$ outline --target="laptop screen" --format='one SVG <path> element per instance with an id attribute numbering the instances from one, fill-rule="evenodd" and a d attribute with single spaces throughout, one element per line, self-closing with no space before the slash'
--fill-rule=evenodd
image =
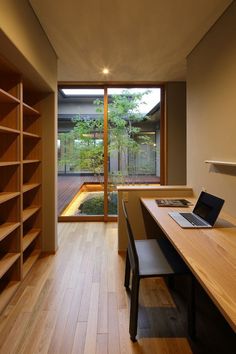
<path id="1" fill-rule="evenodd" d="M 205 192 L 201 192 L 201 193 L 193 211 L 193 213 L 197 215 L 213 226 L 217 218 L 224 203 L 224 200 Z"/>

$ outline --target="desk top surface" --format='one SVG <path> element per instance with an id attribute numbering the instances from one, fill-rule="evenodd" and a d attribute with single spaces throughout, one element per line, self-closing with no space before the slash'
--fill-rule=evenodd
<path id="1" fill-rule="evenodd" d="M 186 208 L 180 208 L 158 207 L 154 198 L 141 198 L 142 203 L 154 219 L 170 241 L 182 257 L 191 270 L 236 333 L 236 219 L 222 212 L 219 217 L 213 229 L 182 229 L 168 214 L 169 211 L 191 211 L 192 207 Z M 195 201 L 191 198 L 186 198 L 194 203 Z"/>

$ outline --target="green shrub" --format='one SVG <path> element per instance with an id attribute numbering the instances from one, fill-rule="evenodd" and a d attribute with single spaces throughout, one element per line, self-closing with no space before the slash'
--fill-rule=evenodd
<path id="1" fill-rule="evenodd" d="M 103 215 L 104 213 L 104 198 L 103 193 L 100 194 L 86 200 L 79 206 L 80 214 L 87 215 Z M 117 213 L 117 193 L 113 192 L 109 193 L 108 200 L 108 214 L 111 215 L 116 215 Z"/>

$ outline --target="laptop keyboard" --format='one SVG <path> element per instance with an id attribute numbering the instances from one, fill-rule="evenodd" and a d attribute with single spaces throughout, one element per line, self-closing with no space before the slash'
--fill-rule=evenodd
<path id="1" fill-rule="evenodd" d="M 205 226 L 206 224 L 194 216 L 193 214 L 189 213 L 180 213 L 183 217 L 189 221 L 192 225 L 201 226 Z"/>

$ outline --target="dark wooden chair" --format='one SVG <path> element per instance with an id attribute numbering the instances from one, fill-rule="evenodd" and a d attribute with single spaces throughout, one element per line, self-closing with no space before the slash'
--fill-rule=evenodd
<path id="1" fill-rule="evenodd" d="M 188 305 L 188 331 L 191 338 L 194 338 L 195 332 L 195 321 L 194 317 L 195 313 L 194 308 L 194 280 L 188 268 L 169 241 L 164 239 L 158 242 L 154 239 L 135 240 L 132 231 L 127 213 L 126 204 L 128 202 L 122 201 L 123 210 L 126 222 L 128 239 L 128 246 L 126 255 L 125 278 L 124 285 L 128 291 L 129 290 L 130 280 L 130 271 L 132 271 L 132 281 L 131 290 L 129 331 L 131 340 L 136 341 L 137 330 L 138 312 L 139 287 L 141 278 L 156 277 L 170 277 L 181 274 L 189 274 Z"/>

